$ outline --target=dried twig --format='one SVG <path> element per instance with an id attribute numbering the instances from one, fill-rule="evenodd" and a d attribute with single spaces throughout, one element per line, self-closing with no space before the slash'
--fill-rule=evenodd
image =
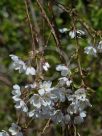
<path id="1" fill-rule="evenodd" d="M 56 33 L 55 29 L 54 28 L 54 24 L 52 24 L 47 15 L 40 1 L 38 0 L 36 0 L 39 7 L 41 11 L 43 16 L 47 22 L 49 26 L 51 29 L 51 31 L 56 42 L 56 44 L 60 53 L 61 53 L 60 46 L 61 44 L 57 34 Z M 62 56 L 63 55 L 60 55 L 60 59 Z"/>
<path id="2" fill-rule="evenodd" d="M 41 132 L 42 136 L 50 125 L 51 121 L 51 119 L 49 119 L 46 124 L 44 128 L 43 129 L 42 134 Z"/>
<path id="3" fill-rule="evenodd" d="M 31 33 L 32 39 L 32 50 L 35 51 L 35 43 L 34 36 L 33 27 L 30 17 L 28 7 L 28 0 L 24 0 L 26 9 L 27 16 L 28 20 Z"/>

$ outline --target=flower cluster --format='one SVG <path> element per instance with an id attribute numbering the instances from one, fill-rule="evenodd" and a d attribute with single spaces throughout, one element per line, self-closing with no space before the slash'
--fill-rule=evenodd
<path id="1" fill-rule="evenodd" d="M 39 118 L 43 119 L 44 118 L 48 119 L 50 118 L 56 123 L 61 123 L 62 125 L 67 124 L 73 123 L 78 124 L 82 122 L 86 116 L 86 112 L 84 111 L 88 105 L 89 106 L 90 106 L 90 102 L 89 101 L 86 97 L 86 93 L 84 88 L 81 88 L 74 92 L 71 87 L 72 83 L 73 83 L 71 79 L 70 78 L 71 71 L 68 67 L 63 64 L 61 64 L 56 66 L 56 71 L 60 72 L 61 77 L 59 78 L 58 79 L 56 85 L 53 86 L 53 82 L 51 81 L 39 81 L 36 86 L 35 84 L 32 88 L 32 85 L 30 85 L 30 95 L 28 95 L 27 102 L 22 98 L 22 90 L 20 86 L 16 84 L 16 85 L 13 86 L 13 90 L 12 93 L 13 97 L 12 97 L 15 103 L 15 107 L 16 109 L 26 113 L 28 117 Z M 44 70 L 47 71 L 50 66 L 49 65 L 46 61 L 43 65 Z M 14 65 L 18 64 L 22 64 L 18 62 L 21 60 L 15 62 L 14 54 L 13 57 Z M 23 88 L 27 88 L 29 91 L 29 85 L 27 85 Z M 21 65 L 18 65 L 19 68 L 17 69 L 21 69 Z M 28 72 L 31 73 L 33 72 Z"/>
<path id="2" fill-rule="evenodd" d="M 21 127 L 14 123 L 12 123 L 12 124 L 8 131 L 10 132 L 7 132 L 3 130 L 2 131 L 1 133 L 0 131 L 0 136 L 23 136 L 23 133 L 21 131 Z"/>
<path id="3" fill-rule="evenodd" d="M 11 58 L 13 62 L 12 64 L 12 68 L 19 71 L 20 73 L 23 72 L 27 75 L 35 75 L 36 73 L 35 68 L 30 66 L 27 66 L 24 61 L 22 61 L 18 56 L 11 54 L 13 55 L 10 55 Z"/>
<path id="4" fill-rule="evenodd" d="M 70 32 L 69 33 L 69 37 L 72 39 L 77 37 L 78 38 L 85 37 L 86 35 L 85 31 L 81 30 L 71 30 L 67 28 L 62 28 L 58 30 L 60 31 L 59 32 L 63 34 L 64 33 Z"/>
<path id="5" fill-rule="evenodd" d="M 96 47 L 92 46 L 89 46 L 85 47 L 84 51 L 85 53 L 96 57 L 97 55 L 97 53 L 102 53 L 102 41 L 100 41 L 97 45 Z"/>
<path id="6" fill-rule="evenodd" d="M 28 110 L 28 109 L 25 103 L 20 97 L 21 95 L 20 86 L 16 84 L 16 85 L 13 86 L 13 90 L 12 93 L 13 97 L 12 97 L 15 103 L 15 108 L 24 112 L 27 112 Z"/>
<path id="7" fill-rule="evenodd" d="M 63 64 L 60 64 L 56 66 L 56 71 L 60 72 L 60 77 L 58 77 L 57 81 L 54 82 L 57 84 L 53 84 L 53 82 L 49 80 L 50 81 L 45 81 L 41 79 L 37 81 L 35 80 L 32 84 L 28 84 L 22 87 L 21 87 L 17 84 L 13 85 L 12 96 L 13 102 L 14 100 L 16 110 L 20 110 L 18 111 L 23 112 L 30 118 L 37 119 L 48 119 L 50 118 L 53 122 L 57 124 L 59 123 L 64 126 L 66 124 L 79 124 L 83 122 L 85 117 L 86 117 L 86 113 L 85 109 L 89 106 L 91 106 L 91 105 L 86 95 L 86 91 L 85 88 L 80 88 L 76 90 L 72 88 L 73 82 L 71 78 L 70 79 L 71 71 L 67 66 Z M 28 67 L 25 62 L 20 59 L 16 56 L 14 55 L 10 55 L 11 59 L 13 60 L 13 64 L 12 65 L 14 69 L 19 71 L 19 73 L 23 72 L 27 75 L 35 75 L 34 80 L 36 76 L 36 69 L 32 67 Z M 11 135 L 18 136 L 22 136 L 21 128 L 16 124 L 12 123 L 12 126 L 8 129 L 11 134 Z M 46 72 L 50 67 L 50 66 L 48 62 L 43 63 L 43 68 Z M 2 131 L 0 134 L 0 136 L 9 136 L 9 133 Z M 24 95 L 26 92 L 26 96 Z"/>
<path id="8" fill-rule="evenodd" d="M 71 30 L 67 28 L 62 28 L 58 30 L 60 31 L 59 32 L 63 34 L 64 33 L 70 32 L 69 33 L 69 37 L 72 39 L 86 37 L 86 32 L 82 30 L 78 29 L 79 30 Z M 102 41 L 98 41 L 100 42 L 95 46 L 90 45 L 84 48 L 84 53 L 91 55 L 95 57 L 97 57 L 97 53 L 102 53 Z"/>

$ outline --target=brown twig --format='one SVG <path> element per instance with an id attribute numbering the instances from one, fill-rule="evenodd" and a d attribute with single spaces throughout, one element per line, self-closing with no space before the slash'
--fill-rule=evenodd
<path id="1" fill-rule="evenodd" d="M 39 26 L 38 25 L 37 19 L 35 13 L 35 11 L 32 4 L 31 0 L 27 0 L 29 1 L 29 5 L 31 13 L 33 23 L 35 32 L 37 35 L 37 40 L 35 41 L 38 41 L 39 47 L 39 51 L 42 51 L 42 55 L 43 53 L 43 46 L 44 42 L 43 44 L 43 39 L 41 35 Z"/>
<path id="2" fill-rule="evenodd" d="M 60 43 L 57 37 L 54 29 L 53 26 L 50 21 L 46 13 L 39 0 L 36 0 L 38 5 L 40 8 L 43 16 L 47 22 L 51 29 L 54 37 L 56 41 L 57 46 L 61 45 L 60 44 Z"/>
<path id="3" fill-rule="evenodd" d="M 46 124 L 44 128 L 43 129 L 42 133 L 41 134 L 43 135 L 48 127 L 49 127 L 50 123 L 51 123 L 51 119 L 49 119 Z"/>
<path id="4" fill-rule="evenodd" d="M 7 77 L 4 77 L 4 75 L 0 75 L 0 81 L 1 81 L 7 85 L 7 86 L 11 86 L 12 85 L 10 81 Z"/>
<path id="5" fill-rule="evenodd" d="M 56 32 L 54 28 L 54 24 L 52 24 L 47 15 L 43 7 L 42 6 L 41 2 L 38 0 L 36 0 L 37 3 L 41 11 L 44 18 L 47 22 L 48 24 L 51 29 L 51 31 L 55 40 L 57 46 L 60 53 L 61 53 L 60 46 L 61 44 L 57 34 L 56 33 Z M 63 55 L 60 55 L 60 59 L 62 56 Z"/>
<path id="6" fill-rule="evenodd" d="M 28 20 L 31 33 L 32 39 L 32 50 L 35 51 L 35 43 L 34 36 L 33 27 L 30 17 L 28 7 L 28 0 L 24 0 L 26 9 L 26 12 Z"/>

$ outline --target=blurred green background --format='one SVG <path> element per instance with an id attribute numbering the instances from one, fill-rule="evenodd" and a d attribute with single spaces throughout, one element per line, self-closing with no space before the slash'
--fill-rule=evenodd
<path id="1" fill-rule="evenodd" d="M 10 65 L 11 61 L 9 57 L 10 54 L 16 54 L 26 60 L 28 53 L 31 49 L 31 35 L 30 30 L 27 23 L 25 7 L 24 0 L 0 0 L 0 130 L 5 129 L 5 130 L 10 126 L 11 122 L 16 121 L 16 113 L 12 99 L 11 94 L 13 84 L 18 83 L 22 85 L 26 83 L 27 79 L 25 79 L 24 75 L 20 75 L 16 72 L 15 72 L 10 69 Z M 80 39 L 80 49 L 82 66 L 85 71 L 88 71 L 88 74 L 86 76 L 86 81 L 87 85 L 95 91 L 95 92 L 91 94 L 90 99 L 92 105 L 92 108 L 88 110 L 88 115 L 83 125 L 79 126 L 78 129 L 81 136 L 102 136 L 102 53 L 98 54 L 98 57 L 96 58 L 84 54 L 84 49 L 90 42 L 91 44 L 93 40 L 90 36 L 85 39 Z M 100 31 L 102 30 L 102 0 L 59 0 L 59 2 L 69 7 L 69 6 L 75 8 L 83 19 L 94 29 Z M 63 11 L 59 9 L 58 10 L 56 5 L 54 8 L 56 19 L 58 29 L 66 27 L 69 29 L 70 27 L 70 17 Z M 60 36 L 61 40 L 62 48 L 68 56 L 72 55 L 75 50 L 75 41 L 70 39 L 67 34 Z M 44 21 L 43 28 L 42 27 L 41 19 L 39 11 L 40 11 L 35 1 L 36 0 L 32 0 L 36 15 L 38 19 L 38 23 L 39 27 L 43 33 L 44 37 L 44 41 L 46 41 L 50 32 L 50 30 Z M 59 56 L 56 52 L 46 51 L 46 58 L 53 66 L 58 63 L 60 63 Z M 51 14 L 47 7 L 47 0 L 43 0 L 43 7 L 44 5 L 46 10 L 49 17 L 51 20 Z M 49 46 L 54 48 L 55 44 L 52 36 L 49 41 Z M 78 69 L 73 68 L 73 77 L 75 75 L 75 80 L 78 79 L 78 72 L 74 73 Z M 80 24 L 76 24 L 80 29 L 84 29 Z M 73 58 L 72 65 L 76 64 L 76 62 Z M 59 128 L 56 133 L 59 136 Z M 74 84 L 78 85 L 77 80 L 76 80 Z M 53 67 L 51 73 L 53 73 L 54 69 Z M 96 37 L 96 41 L 100 40 Z M 32 125 L 33 125 L 37 122 L 33 122 Z"/>

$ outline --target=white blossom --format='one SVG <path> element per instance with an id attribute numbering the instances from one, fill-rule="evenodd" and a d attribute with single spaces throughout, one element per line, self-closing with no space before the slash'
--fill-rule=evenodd
<path id="1" fill-rule="evenodd" d="M 80 117 L 84 118 L 85 116 L 86 118 L 86 113 L 87 112 L 83 111 L 80 113 Z"/>
<path id="2" fill-rule="evenodd" d="M 70 115 L 77 114 L 79 112 L 79 108 L 77 104 L 71 103 L 68 107 L 67 111 Z"/>
<path id="3" fill-rule="evenodd" d="M 43 68 L 45 71 L 49 71 L 48 70 L 50 67 L 49 63 L 47 62 L 46 61 L 43 65 Z"/>
<path id="4" fill-rule="evenodd" d="M 13 84 L 13 89 L 12 94 L 15 95 L 20 96 L 21 95 L 20 86 L 16 84 L 14 86 Z"/>
<path id="5" fill-rule="evenodd" d="M 71 103 L 68 108 L 68 110 L 67 108 L 68 113 L 73 114 L 78 114 L 76 113 L 81 112 L 87 107 L 92 105 L 90 103 L 86 96 L 86 90 L 83 88 L 81 88 L 77 90 L 77 92 L 76 90 L 74 94 L 69 96 L 68 99 L 70 102 L 71 100 Z"/>
<path id="6" fill-rule="evenodd" d="M 43 95 L 42 98 L 42 105 L 46 107 L 46 106 L 50 106 L 52 102 L 51 98 L 50 97 L 50 93 Z"/>
<path id="7" fill-rule="evenodd" d="M 27 111 L 28 113 L 28 108 L 24 101 L 21 99 L 18 101 L 16 101 L 16 103 L 15 108 L 22 111 L 26 113 Z"/>
<path id="8" fill-rule="evenodd" d="M 69 35 L 72 39 L 76 37 L 77 36 L 78 38 L 82 38 L 80 37 L 85 36 L 85 32 L 82 30 L 75 30 L 77 31 L 73 30 L 69 32 Z"/>
<path id="9" fill-rule="evenodd" d="M 77 30 L 77 35 L 78 37 L 86 35 L 84 34 L 86 33 L 82 30 Z"/>
<path id="10" fill-rule="evenodd" d="M 14 55 L 10 55 L 11 58 L 13 62 L 12 64 L 12 68 L 19 71 L 20 73 L 25 71 L 26 69 L 26 65 L 21 59 L 20 60 L 18 56 Z"/>
<path id="11" fill-rule="evenodd" d="M 64 85 L 66 84 L 69 88 L 70 84 L 71 86 L 72 80 L 70 80 L 66 77 L 63 77 L 59 78 L 59 84 L 63 86 Z"/>
<path id="12" fill-rule="evenodd" d="M 12 124 L 10 128 L 9 127 L 9 132 L 10 132 L 12 136 L 23 136 L 23 132 L 22 134 L 21 129 L 17 124 L 13 123 Z"/>
<path id="13" fill-rule="evenodd" d="M 31 89 L 35 89 L 37 86 L 36 82 L 32 84 L 29 84 L 25 85 L 25 88 Z"/>
<path id="14" fill-rule="evenodd" d="M 52 87 L 51 89 L 52 82 L 50 81 L 45 81 L 43 82 L 44 83 L 40 82 L 40 86 L 38 92 L 42 97 L 45 93 L 47 93 L 52 92 L 50 91 L 54 89 Z"/>
<path id="15" fill-rule="evenodd" d="M 24 61 L 21 60 L 18 56 L 14 55 L 10 55 L 11 58 L 13 62 L 12 64 L 12 68 L 19 71 L 19 73 L 23 72 L 27 75 L 35 75 L 36 74 L 36 70 L 33 68 L 35 67 L 27 66 Z"/>
<path id="16" fill-rule="evenodd" d="M 30 99 L 29 102 L 30 100 L 30 105 L 31 103 L 34 107 L 39 108 L 41 107 L 42 103 L 42 99 L 38 94 L 34 94 Z"/>
<path id="17" fill-rule="evenodd" d="M 86 113 L 87 112 L 83 111 L 78 115 L 80 116 L 76 116 L 74 119 L 74 123 L 76 124 L 79 124 L 83 122 L 85 117 L 86 117 Z"/>
<path id="18" fill-rule="evenodd" d="M 13 61 L 18 61 L 19 59 L 19 57 L 15 55 L 11 54 L 12 55 L 9 55 Z"/>
<path id="19" fill-rule="evenodd" d="M 26 72 L 25 71 L 26 75 L 35 75 L 36 74 L 36 70 L 32 67 L 27 67 Z"/>
<path id="20" fill-rule="evenodd" d="M 66 28 L 63 28 L 59 29 L 60 34 L 61 33 L 65 33 L 69 31 L 70 30 Z"/>
<path id="21" fill-rule="evenodd" d="M 63 121 L 64 117 L 61 111 L 62 110 L 58 110 L 54 111 L 54 112 L 51 117 L 52 119 L 55 123 L 61 123 Z"/>
<path id="22" fill-rule="evenodd" d="M 38 118 L 40 117 L 39 110 L 37 109 L 33 109 L 35 110 L 30 111 L 28 114 L 29 117 Z"/>
<path id="23" fill-rule="evenodd" d="M 70 72 L 71 71 L 67 68 L 68 67 L 62 64 L 59 65 L 57 65 L 56 70 L 61 72 L 62 77 L 63 76 L 67 76 Z"/>
<path id="24" fill-rule="evenodd" d="M 9 136 L 9 134 L 5 131 L 3 129 L 1 133 L 0 131 L 0 136 Z"/>
<path id="25" fill-rule="evenodd" d="M 94 47 L 90 46 L 87 46 L 89 47 L 85 47 L 84 51 L 85 53 L 90 55 L 97 56 L 96 53 L 97 55 L 97 51 Z"/>
<path id="26" fill-rule="evenodd" d="M 72 39 L 75 38 L 76 34 L 75 31 L 71 31 L 70 30 L 69 35 Z"/>
<path id="27" fill-rule="evenodd" d="M 100 41 L 97 46 L 97 51 L 100 53 L 102 53 L 102 41 Z"/>
<path id="28" fill-rule="evenodd" d="M 53 94 L 55 94 L 57 98 L 55 98 L 55 102 L 56 101 L 60 100 L 60 102 L 64 102 L 66 99 L 70 94 L 71 90 L 69 89 L 64 88 L 66 87 L 60 87 L 62 88 L 57 88 L 53 90 Z"/>
<path id="29" fill-rule="evenodd" d="M 12 99 L 16 102 L 21 100 L 20 97 L 21 95 L 20 86 L 16 84 L 12 86 L 14 87 L 13 88 L 12 95 L 13 95 Z"/>

